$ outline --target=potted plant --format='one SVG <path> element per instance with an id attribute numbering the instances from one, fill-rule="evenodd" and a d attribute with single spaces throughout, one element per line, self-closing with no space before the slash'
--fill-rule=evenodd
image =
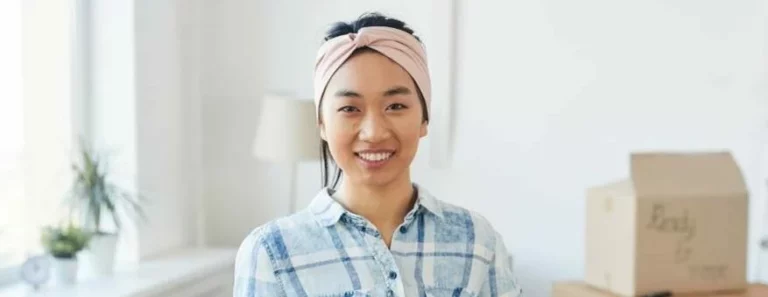
<path id="1" fill-rule="evenodd" d="M 72 164 L 74 179 L 71 190 L 70 201 L 73 207 L 77 210 L 85 228 L 93 234 L 87 253 L 88 261 L 93 271 L 97 274 L 107 275 L 113 273 L 118 236 L 123 224 L 123 218 L 133 219 L 137 216 L 145 218 L 141 205 L 143 198 L 119 186 L 114 180 L 108 166 L 107 159 L 99 156 L 90 150 L 87 145 L 82 145 L 78 160 Z"/>
<path id="2" fill-rule="evenodd" d="M 47 227 L 43 229 L 41 236 L 41 242 L 44 248 L 54 259 L 54 263 L 53 267 L 55 280 L 62 284 L 72 284 L 77 280 L 78 265 L 77 254 L 87 246 L 90 238 L 89 234 L 80 228 L 74 226 L 70 223 L 67 227 Z"/>

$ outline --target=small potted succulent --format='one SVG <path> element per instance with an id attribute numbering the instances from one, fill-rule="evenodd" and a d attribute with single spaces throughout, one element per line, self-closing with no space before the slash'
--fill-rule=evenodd
<path id="1" fill-rule="evenodd" d="M 44 248 L 54 259 L 54 263 L 53 267 L 55 280 L 63 285 L 76 283 L 78 268 L 77 254 L 87 246 L 91 236 L 86 232 L 70 223 L 65 227 L 47 227 L 43 229 L 41 237 L 41 242 Z"/>

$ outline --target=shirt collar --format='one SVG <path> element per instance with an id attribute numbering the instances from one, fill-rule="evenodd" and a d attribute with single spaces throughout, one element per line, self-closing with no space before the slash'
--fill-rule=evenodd
<path id="1" fill-rule="evenodd" d="M 324 187 L 315 197 L 309 205 L 309 209 L 316 219 L 324 228 L 335 224 L 342 216 L 346 211 L 343 206 L 330 196 L 330 188 Z"/>
<path id="2" fill-rule="evenodd" d="M 441 205 L 439 201 L 430 193 L 423 187 L 415 183 L 414 184 L 418 192 L 417 204 L 424 207 L 428 211 L 432 213 L 438 217 L 442 219 L 443 217 L 443 210 Z"/>
<path id="3" fill-rule="evenodd" d="M 321 189 L 309 205 L 309 209 L 316 219 L 322 226 L 327 227 L 335 224 L 348 212 L 341 204 L 331 197 L 330 190 L 328 187 Z M 427 211 L 432 213 L 442 219 L 443 217 L 443 210 L 438 200 L 422 187 L 414 183 L 418 194 L 417 201 L 413 209 L 417 211 L 421 206 Z M 409 213 L 413 213 L 413 210 Z"/>

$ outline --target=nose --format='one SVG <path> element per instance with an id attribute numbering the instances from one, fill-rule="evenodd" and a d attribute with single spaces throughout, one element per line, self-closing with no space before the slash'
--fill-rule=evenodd
<path id="1" fill-rule="evenodd" d="M 391 136 L 391 132 L 390 127 L 388 120 L 384 117 L 378 114 L 374 113 L 368 113 L 361 121 L 358 135 L 360 140 L 367 142 L 374 143 L 380 142 L 387 139 Z"/>

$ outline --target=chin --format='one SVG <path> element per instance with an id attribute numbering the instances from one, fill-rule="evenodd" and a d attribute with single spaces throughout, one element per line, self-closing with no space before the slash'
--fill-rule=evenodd
<path id="1" fill-rule="evenodd" d="M 397 182 L 402 178 L 405 173 L 405 170 L 394 170 L 394 168 L 388 168 L 391 170 L 373 171 L 375 172 L 366 171 L 358 172 L 357 178 L 354 179 L 357 184 L 364 185 L 370 187 L 384 187 L 393 184 Z"/>
<path id="2" fill-rule="evenodd" d="M 374 173 L 375 174 L 366 174 L 358 175 L 357 178 L 353 178 L 356 184 L 372 187 L 380 187 L 388 185 L 392 183 L 396 180 L 393 176 L 389 175 L 378 174 Z"/>

